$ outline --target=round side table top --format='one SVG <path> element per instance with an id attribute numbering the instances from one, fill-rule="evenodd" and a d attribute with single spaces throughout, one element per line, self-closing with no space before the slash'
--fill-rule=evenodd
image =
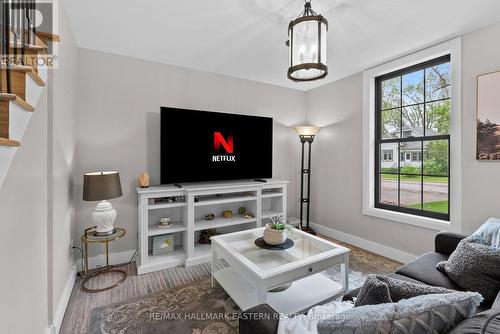
<path id="1" fill-rule="evenodd" d="M 81 237 L 81 241 L 87 243 L 101 243 L 113 241 L 121 238 L 126 235 L 126 230 L 122 228 L 115 228 L 115 229 L 114 233 L 109 235 L 103 236 L 97 236 L 92 233 L 96 230 L 95 229 L 91 229 L 89 230 Z"/>

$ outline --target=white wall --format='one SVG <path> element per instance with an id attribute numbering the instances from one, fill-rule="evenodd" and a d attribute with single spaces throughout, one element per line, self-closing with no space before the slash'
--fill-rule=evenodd
<path id="1" fill-rule="evenodd" d="M 72 232 L 75 215 L 74 204 L 75 204 L 73 183 L 76 164 L 76 117 L 77 105 L 76 101 L 77 50 L 71 30 L 61 4 L 60 8 L 59 33 L 61 41 L 57 44 L 58 52 L 58 66 L 50 72 L 50 78 L 48 86 L 49 94 L 49 107 L 50 113 L 49 128 L 49 154 L 51 158 L 49 193 L 49 309 L 49 320 L 56 328 L 60 326 L 72 286 L 75 273 L 73 269 L 74 259 L 71 247 Z"/>
<path id="2" fill-rule="evenodd" d="M 46 143 L 47 95 L 45 89 L 36 107 L 17 153 L 5 181 L 0 189 L 0 225 L 2 229 L 0 236 L 0 261 L 2 268 L 0 275 L 0 332 L 12 334 L 43 333 L 48 329 L 47 322 L 47 245 L 46 188 Z"/>
<path id="3" fill-rule="evenodd" d="M 312 211 L 312 220 L 317 223 L 351 235 L 385 245 L 407 253 L 418 255 L 433 249 L 433 237 L 437 231 L 387 221 L 362 215 L 362 98 L 362 73 L 352 76 L 307 92 L 307 120 L 313 124 L 323 126 L 314 145 Z M 500 172 L 500 164 L 475 161 L 476 76 L 483 73 L 500 70 L 500 47 L 497 42 L 500 35 L 500 25 L 494 25 L 482 30 L 466 34 L 462 41 L 462 66 L 463 168 L 463 229 L 465 233 L 471 233 L 487 218 L 491 216 L 500 217 Z"/>
<path id="4" fill-rule="evenodd" d="M 275 117 L 274 178 L 290 180 L 289 213 L 295 215 L 298 204 L 297 185 L 299 162 L 299 141 L 290 126 L 305 121 L 305 94 L 299 91 L 198 71 L 84 49 L 78 49 L 78 107 L 77 172 L 76 176 L 77 222 L 73 239 L 78 240 L 84 229 L 92 225 L 91 215 L 96 203 L 81 201 L 83 173 L 98 170 L 118 170 L 121 176 L 123 197 L 111 201 L 118 212 L 117 225 L 127 229 L 127 237 L 110 245 L 111 252 L 121 252 L 122 256 L 115 257 L 115 261 L 126 259 L 137 248 L 137 197 L 135 190 L 139 173 L 145 171 L 150 173 L 153 185 L 159 183 L 159 168 L 160 106 L 167 106 Z M 102 254 L 103 250 L 92 247 L 90 255 Z"/>
<path id="5" fill-rule="evenodd" d="M 483 222 L 490 217 L 500 217 L 500 162 L 480 162 L 475 159 L 476 153 L 475 147 L 476 143 L 476 93 L 478 75 L 500 70 L 500 24 L 497 24 L 482 30 L 471 33 L 464 36 L 462 42 L 462 101 L 463 115 L 462 120 L 463 130 L 463 220 L 464 232 L 471 233 Z"/>

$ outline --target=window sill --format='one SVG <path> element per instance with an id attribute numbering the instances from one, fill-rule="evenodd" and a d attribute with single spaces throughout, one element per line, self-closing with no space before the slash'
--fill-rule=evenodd
<path id="1" fill-rule="evenodd" d="M 440 220 L 431 218 L 418 216 L 410 214 L 397 212 L 393 211 L 371 207 L 363 209 L 363 214 L 365 215 L 383 219 L 394 222 L 406 224 L 420 227 L 432 230 L 442 231 L 443 230 L 450 230 L 451 226 L 450 222 Z"/>

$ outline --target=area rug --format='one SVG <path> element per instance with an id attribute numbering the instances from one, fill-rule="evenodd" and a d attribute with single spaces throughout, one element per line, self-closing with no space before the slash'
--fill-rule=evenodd
<path id="1" fill-rule="evenodd" d="M 89 332 L 93 334 L 116 334 L 135 333 L 139 334 L 174 333 L 207 334 L 227 334 L 238 333 L 238 315 L 241 311 L 233 301 L 219 285 L 212 287 L 210 281 L 196 282 L 165 290 L 133 300 L 97 308 L 92 311 Z"/>
<path id="2" fill-rule="evenodd" d="M 162 334 L 166 333 L 187 334 L 238 334 L 238 317 L 241 311 L 235 303 L 219 285 L 211 286 L 210 280 L 191 283 L 169 289 L 164 290 L 136 299 L 96 308 L 92 310 L 89 333 L 94 334 Z M 353 289 L 362 285 L 368 274 L 358 272 L 349 272 L 349 290 Z M 339 281 L 341 273 L 339 268 L 333 268 L 323 273 L 335 281 Z"/>

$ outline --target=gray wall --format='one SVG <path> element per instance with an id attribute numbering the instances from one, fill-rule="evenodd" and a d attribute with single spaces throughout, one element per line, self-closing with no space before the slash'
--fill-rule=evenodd
<path id="1" fill-rule="evenodd" d="M 476 98 L 477 76 L 483 74 L 495 71 L 500 71 L 500 46 L 498 42 L 500 38 L 500 23 L 481 30 L 465 35 L 462 42 L 462 101 L 463 115 L 462 119 L 463 129 L 463 213 L 464 231 L 468 233 L 472 232 L 486 219 L 490 217 L 500 217 L 500 162 L 480 162 L 475 159 L 476 131 Z"/>
<path id="2" fill-rule="evenodd" d="M 74 240 L 78 240 L 83 230 L 92 224 L 91 215 L 96 203 L 81 201 L 83 173 L 98 170 L 119 170 L 122 179 L 123 197 L 111 201 L 119 213 L 115 225 L 125 227 L 128 233 L 124 240 L 110 244 L 112 253 L 122 253 L 115 256 L 115 260 L 125 260 L 137 246 L 137 197 L 135 190 L 139 173 L 145 171 L 150 173 L 153 185 L 159 183 L 159 134 L 160 106 L 167 106 L 275 117 L 274 178 L 290 180 L 289 213 L 295 215 L 298 203 L 297 190 L 299 141 L 290 126 L 305 121 L 305 94 L 299 91 L 177 67 L 84 49 L 78 49 L 78 123 L 76 190 L 77 207 Z M 91 255 L 102 254 L 102 250 L 92 247 Z M 189 123 L 185 129 L 189 132 Z"/>
<path id="3" fill-rule="evenodd" d="M 73 184 L 76 162 L 75 150 L 76 146 L 76 115 L 77 107 L 76 98 L 77 50 L 72 32 L 65 14 L 60 7 L 59 33 L 61 40 L 56 46 L 58 50 L 58 67 L 50 71 L 51 79 L 48 86 L 49 92 L 49 110 L 51 111 L 49 135 L 51 161 L 49 191 L 50 195 L 49 206 L 49 233 L 51 240 L 49 240 L 49 292 L 49 316 L 62 316 L 64 311 L 65 295 L 63 295 L 67 282 L 71 279 L 73 274 L 72 269 L 74 262 L 73 252 L 70 246 L 75 215 L 74 204 L 75 205 Z"/>
<path id="4" fill-rule="evenodd" d="M 355 75 L 307 92 L 307 121 L 324 127 L 321 131 L 314 145 L 314 163 L 312 204 L 312 220 L 316 223 L 365 239 L 416 255 L 429 251 L 433 248 L 433 237 L 437 231 L 388 221 L 362 215 L 362 119 L 363 79 L 361 73 Z M 494 25 L 482 30 L 470 33 L 464 36 L 462 42 L 462 71 L 463 163 L 463 230 L 467 233 L 473 232 L 486 219 L 491 216 L 500 217 L 500 163 L 475 161 L 476 75 L 500 69 L 500 45 L 496 42 L 500 34 L 500 25 Z"/>
<path id="5" fill-rule="evenodd" d="M 46 191 L 47 139 L 46 135 L 47 107 L 47 91 L 44 90 L 30 121 L 5 181 L 0 189 L 0 223 L 2 230 L 0 234 L 0 262 L 2 266 L 0 277 L 0 328 L 2 333 L 22 334 L 29 333 L 44 333 L 47 329 L 47 232 Z"/>

